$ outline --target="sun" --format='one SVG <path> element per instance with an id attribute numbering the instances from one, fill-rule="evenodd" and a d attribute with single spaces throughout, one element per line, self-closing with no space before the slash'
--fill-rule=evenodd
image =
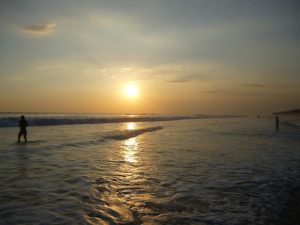
<path id="1" fill-rule="evenodd" d="M 129 97 L 133 97 L 137 96 L 137 91 L 138 93 L 137 87 L 133 84 L 127 84 L 125 87 L 124 91 L 127 96 Z"/>

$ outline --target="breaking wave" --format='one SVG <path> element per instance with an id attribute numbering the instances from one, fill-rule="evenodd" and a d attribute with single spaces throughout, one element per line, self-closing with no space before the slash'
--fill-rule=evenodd
<path id="1" fill-rule="evenodd" d="M 135 122 L 146 122 L 169 121 L 189 119 L 212 118 L 216 118 L 232 117 L 230 116 L 225 116 L 203 115 L 177 116 L 175 115 L 92 115 L 78 116 L 75 114 L 60 115 L 52 114 L 48 115 L 48 114 L 42 115 L 44 114 L 30 114 L 26 116 L 29 126 L 41 126 L 64 125 L 92 124 L 112 123 Z M 20 116 L 15 115 L 4 114 L 6 115 L 0 115 L 0 127 L 14 127 L 18 126 L 18 121 L 19 123 Z"/>
<path id="2" fill-rule="evenodd" d="M 135 137 L 144 133 L 148 132 L 152 132 L 163 129 L 164 128 L 160 126 L 156 126 L 154 127 L 150 127 L 141 129 L 133 130 L 128 130 L 118 131 L 114 133 L 110 134 L 104 137 L 108 139 L 121 140 L 125 140 L 130 138 Z"/>

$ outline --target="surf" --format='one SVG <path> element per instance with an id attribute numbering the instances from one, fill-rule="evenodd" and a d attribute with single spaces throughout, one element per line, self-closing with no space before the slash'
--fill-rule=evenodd
<path id="1" fill-rule="evenodd" d="M 194 119 L 217 118 L 227 118 L 234 117 L 236 116 L 220 115 L 158 115 L 146 114 L 132 115 L 125 114 L 125 115 L 117 114 L 119 115 L 111 114 L 107 115 L 99 114 L 64 114 L 66 115 L 58 114 L 27 114 L 26 117 L 30 126 L 46 126 L 69 125 L 92 124 L 124 123 L 129 122 L 153 122 L 168 121 L 187 120 Z M 15 114 L 5 114 L 0 116 L 0 127 L 18 127 L 19 115 Z"/>
<path id="2" fill-rule="evenodd" d="M 111 134 L 106 135 L 105 138 L 106 139 L 123 140 L 129 139 L 134 137 L 138 136 L 147 132 L 152 132 L 157 131 L 163 129 L 163 127 L 161 126 L 156 126 L 152 127 L 149 127 L 141 129 L 132 130 L 128 130 L 118 131 Z"/>

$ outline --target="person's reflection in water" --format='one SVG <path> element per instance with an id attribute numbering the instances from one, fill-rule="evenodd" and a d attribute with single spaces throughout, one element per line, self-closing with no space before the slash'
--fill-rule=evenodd
<path id="1" fill-rule="evenodd" d="M 23 151 L 23 149 L 18 149 L 18 159 L 19 175 L 22 178 L 26 178 L 28 177 L 27 170 L 28 162 L 27 162 L 28 160 L 27 151 Z"/>
<path id="2" fill-rule="evenodd" d="M 18 141 L 20 144 L 20 139 L 23 135 L 25 142 L 27 142 L 27 129 L 26 129 L 28 125 L 28 123 L 24 116 L 25 115 L 22 115 L 20 120 L 19 123 L 20 130 L 18 134 Z"/>
<path id="3" fill-rule="evenodd" d="M 279 120 L 278 116 L 275 117 L 276 123 L 276 129 L 278 132 L 279 128 Z"/>

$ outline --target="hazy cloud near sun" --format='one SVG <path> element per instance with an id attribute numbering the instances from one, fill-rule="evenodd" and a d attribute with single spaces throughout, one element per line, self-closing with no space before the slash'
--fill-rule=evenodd
<path id="1" fill-rule="evenodd" d="M 168 82 L 175 83 L 183 83 L 191 81 L 189 79 L 179 78 L 178 79 L 174 79 L 168 80 Z"/>
<path id="2" fill-rule="evenodd" d="M 57 24 L 53 23 L 48 23 L 44 24 L 40 24 L 27 26 L 23 28 L 23 32 L 30 34 L 37 35 L 47 35 L 52 33 L 56 30 Z"/>
<path id="3" fill-rule="evenodd" d="M 255 83 L 243 83 L 242 86 L 250 87 L 259 88 L 261 88 L 265 86 L 263 84 Z"/>
<path id="4" fill-rule="evenodd" d="M 100 69 L 93 68 L 99 72 L 93 72 L 94 74 L 103 75 L 107 77 L 113 78 L 133 80 L 138 81 L 159 81 L 171 83 L 185 83 L 195 81 L 205 81 L 212 80 L 216 79 L 214 71 L 210 71 L 210 67 L 213 65 L 202 63 L 197 64 L 165 64 L 154 66 L 126 66 L 124 67 L 116 65 L 112 67 L 104 67 Z"/>

